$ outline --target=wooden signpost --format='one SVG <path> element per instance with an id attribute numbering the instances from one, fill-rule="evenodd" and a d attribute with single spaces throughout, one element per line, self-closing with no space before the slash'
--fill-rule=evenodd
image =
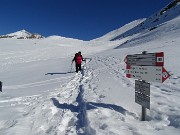
<path id="1" fill-rule="evenodd" d="M 145 120 L 146 112 L 146 108 L 149 109 L 150 109 L 150 83 L 147 83 L 146 81 L 162 83 L 168 78 L 170 77 L 169 73 L 167 72 L 163 66 L 164 66 L 164 52 L 150 53 L 143 52 L 142 54 L 127 55 L 124 60 L 124 61 L 127 65 L 126 66 L 126 77 L 128 78 L 132 78 L 137 79 L 139 80 L 135 80 L 135 102 L 141 105 L 142 107 L 142 116 L 141 120 L 143 121 Z"/>

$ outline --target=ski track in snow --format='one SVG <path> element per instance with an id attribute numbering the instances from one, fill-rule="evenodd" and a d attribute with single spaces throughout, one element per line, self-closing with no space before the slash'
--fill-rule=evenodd
<path id="1" fill-rule="evenodd" d="M 48 134 L 64 134 L 91 135 L 95 135 L 96 131 L 90 126 L 90 122 L 88 118 L 88 114 L 90 110 L 95 110 L 95 112 L 102 112 L 102 115 L 100 114 L 103 118 L 106 113 L 113 111 L 121 112 L 126 111 L 122 108 L 115 105 L 101 103 L 101 101 L 105 96 L 96 92 L 96 86 L 90 82 L 91 80 L 98 76 L 97 72 L 103 69 L 97 69 L 92 72 L 84 66 L 81 74 L 79 73 L 74 76 L 75 77 L 70 77 L 66 78 L 67 82 L 61 85 L 61 87 L 52 92 L 48 95 L 44 94 L 25 97 L 16 98 L 9 100 L 4 100 L 0 103 L 7 103 L 11 106 L 18 106 L 27 105 L 26 109 L 22 113 L 23 118 L 18 119 L 4 122 L 4 130 L 9 128 L 13 131 L 20 131 L 15 134 L 20 134 L 24 133 L 41 135 Z M 50 83 L 56 83 L 60 81 L 65 78 L 57 78 L 44 81 L 26 84 L 13 86 L 5 86 L 5 89 L 12 89 L 12 88 L 16 89 L 32 87 L 37 87 L 43 85 L 47 85 Z M 89 96 L 90 94 L 93 100 L 89 102 L 86 101 L 86 95 Z M 107 129 L 107 125 L 103 123 L 99 128 L 103 130 Z M 104 111 L 98 107 L 102 107 L 111 111 Z M 23 124 L 19 124 L 22 120 L 28 122 Z M 29 125 L 30 129 L 26 129 L 27 125 Z M 112 73 L 117 74 L 114 70 Z M 99 61 L 104 64 L 100 59 Z M 123 116 L 121 119 L 124 120 Z M 22 130 L 15 130 L 20 129 Z"/>
<path id="2" fill-rule="evenodd" d="M 20 131 L 14 134 L 23 134 L 23 133 L 43 135 L 46 134 L 73 134 L 84 135 L 82 134 L 91 135 L 95 132 L 89 125 L 86 109 L 86 102 L 84 99 L 84 83 L 88 81 L 90 74 L 86 75 L 86 71 L 83 70 L 82 73 L 83 74 L 79 73 L 74 76 L 57 78 L 44 81 L 26 84 L 13 86 L 5 86 L 4 89 L 16 89 L 32 87 L 37 87 L 42 85 L 46 85 L 59 82 L 63 79 L 67 79 L 66 83 L 62 84 L 59 88 L 52 92 L 48 95 L 44 94 L 25 97 L 21 97 L 8 100 L 2 100 L 0 103 L 8 104 L 7 106 L 18 106 L 22 107 L 22 105 L 27 106 L 25 110 L 23 108 L 22 114 L 22 118 L 1 122 L 1 125 L 5 126 L 0 128 L 4 130 L 4 134 L 6 131 L 6 129 L 10 128 L 10 131 Z M 23 123 L 25 124 L 20 124 L 22 120 L 27 122 Z M 27 128 L 29 124 L 30 129 Z"/>
<path id="3" fill-rule="evenodd" d="M 51 84 L 58 83 L 64 81 L 64 79 L 66 79 L 73 78 L 71 76 L 69 77 L 63 77 L 51 79 L 43 81 L 31 83 L 19 85 L 5 86 L 4 85 L 4 89 L 19 89 L 24 88 L 37 87 Z"/>
<path id="4" fill-rule="evenodd" d="M 19 134 L 17 135 L 25 134 L 29 135 L 33 134 L 40 135 L 83 135 L 110 134 L 115 135 L 128 133 L 131 134 L 141 135 L 137 127 L 132 124 L 139 120 L 139 115 L 129 111 L 119 105 L 104 103 L 103 99 L 108 95 L 104 95 L 104 90 L 97 91 L 99 86 L 97 82 L 101 81 L 99 77 L 101 75 L 105 72 L 111 75 L 122 84 L 123 87 L 134 89 L 134 82 L 128 79 L 124 75 L 125 71 L 121 59 L 113 57 L 93 57 L 93 63 L 84 66 L 82 72 L 69 77 L 61 77 L 33 83 L 11 86 L 5 86 L 5 89 L 17 89 L 41 86 L 60 82 L 64 79 L 66 80 L 60 87 L 51 92 L 38 95 L 2 100 L 0 103 L 0 108 L 2 103 L 4 107 L 17 107 L 21 113 L 21 117 L 14 119 L 0 122 L 1 128 L 0 126 L 1 133 L 6 134 L 6 129 L 9 129 L 9 133 Z M 152 106 L 156 107 L 159 105 L 163 106 L 159 110 L 154 108 L 151 109 L 150 117 L 148 114 L 148 121 L 152 121 L 152 123 L 157 120 L 164 123 L 164 125 L 170 125 L 175 128 L 179 128 L 179 115 L 168 115 L 173 113 L 177 114 L 180 109 L 172 105 L 172 100 L 170 103 L 168 100 L 173 98 L 168 98 L 164 95 L 169 95 L 176 99 L 176 92 L 180 92 L 179 88 L 172 84 L 180 82 L 180 77 L 172 74 L 171 78 L 173 81 L 163 85 L 153 84 L 152 98 L 153 102 Z M 157 122 L 152 128 L 156 130 L 163 130 L 163 127 L 159 126 Z M 169 104 L 167 104 L 160 102 L 159 98 L 165 98 Z M 114 121 L 109 121 L 109 118 L 114 119 Z M 162 116 L 161 114 L 165 112 L 168 112 Z"/>

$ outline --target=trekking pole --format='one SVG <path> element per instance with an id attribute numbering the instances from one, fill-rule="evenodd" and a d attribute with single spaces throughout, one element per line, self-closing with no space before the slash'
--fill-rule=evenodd
<path id="1" fill-rule="evenodd" d="M 84 60 L 85 61 L 84 68 L 85 70 L 86 68 L 86 63 L 87 65 L 86 61 L 86 57 Z"/>
<path id="2" fill-rule="evenodd" d="M 0 92 L 2 92 L 2 82 L 0 80 Z"/>
<path id="3" fill-rule="evenodd" d="M 91 58 L 86 58 L 86 60 L 89 60 L 88 63 L 93 59 Z"/>
<path id="4" fill-rule="evenodd" d="M 70 73 L 72 73 L 72 66 L 73 62 L 72 60 L 71 66 Z"/>

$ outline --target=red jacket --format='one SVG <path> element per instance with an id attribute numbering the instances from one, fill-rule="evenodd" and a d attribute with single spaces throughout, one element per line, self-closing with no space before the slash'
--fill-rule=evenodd
<path id="1" fill-rule="evenodd" d="M 77 53 L 76 55 L 75 53 L 75 56 L 73 60 L 74 62 L 75 60 L 76 64 L 81 64 L 83 60 L 83 59 L 82 55 Z"/>

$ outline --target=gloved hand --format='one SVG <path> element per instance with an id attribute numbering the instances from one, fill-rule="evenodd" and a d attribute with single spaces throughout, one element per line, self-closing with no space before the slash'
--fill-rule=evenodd
<path id="1" fill-rule="evenodd" d="M 86 58 L 85 58 L 82 60 L 86 62 Z"/>

